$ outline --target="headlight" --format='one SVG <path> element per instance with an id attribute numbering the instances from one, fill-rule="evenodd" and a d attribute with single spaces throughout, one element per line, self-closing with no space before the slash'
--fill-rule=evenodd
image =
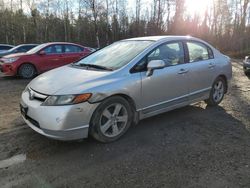
<path id="1" fill-rule="evenodd" d="M 93 95 L 90 93 L 85 93 L 87 94 L 73 95 L 69 95 L 53 96 L 49 96 L 42 105 L 45 106 L 54 106 L 67 105 L 71 105 L 80 103 L 88 101 L 88 99 Z"/>
<path id="2" fill-rule="evenodd" d="M 2 59 L 4 63 L 12 63 L 18 60 L 20 58 L 16 57 L 14 58 L 4 58 Z"/>
<path id="3" fill-rule="evenodd" d="M 28 84 L 23 91 L 22 93 L 24 93 L 28 91 L 29 91 L 29 89 Z"/>

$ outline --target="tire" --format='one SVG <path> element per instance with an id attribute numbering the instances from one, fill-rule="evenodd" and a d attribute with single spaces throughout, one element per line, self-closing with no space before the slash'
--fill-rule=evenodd
<path id="1" fill-rule="evenodd" d="M 134 114 L 132 108 L 127 100 L 122 97 L 118 96 L 114 96 L 114 97 L 109 98 L 104 101 L 98 106 L 93 115 L 91 119 L 90 126 L 90 135 L 96 140 L 103 143 L 107 143 L 112 142 L 119 139 L 121 136 L 125 134 L 131 125 L 133 121 L 133 118 Z"/>
<path id="2" fill-rule="evenodd" d="M 244 72 L 244 74 L 248 77 L 250 77 L 250 72 Z"/>
<path id="3" fill-rule="evenodd" d="M 21 65 L 18 71 L 18 75 L 25 79 L 29 79 L 34 77 L 36 73 L 36 71 L 35 67 L 31 64 L 24 64 L 22 65 Z"/>
<path id="4" fill-rule="evenodd" d="M 210 93 L 209 99 L 208 99 L 204 101 L 210 106 L 216 106 L 220 104 L 223 99 L 226 92 L 226 82 L 224 78 L 220 77 L 218 77 L 214 82 L 211 90 Z"/>

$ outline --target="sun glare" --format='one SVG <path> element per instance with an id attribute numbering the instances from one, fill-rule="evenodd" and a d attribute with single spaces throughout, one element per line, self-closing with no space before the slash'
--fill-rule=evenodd
<path id="1" fill-rule="evenodd" d="M 200 16 L 204 16 L 205 14 L 205 12 L 207 8 L 212 6 L 212 4 L 213 0 L 186 0 L 186 9 L 188 14 L 191 15 L 195 15 L 195 14 Z"/>

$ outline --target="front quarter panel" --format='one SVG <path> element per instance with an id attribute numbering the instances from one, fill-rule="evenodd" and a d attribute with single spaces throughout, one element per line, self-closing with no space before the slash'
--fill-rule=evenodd
<path id="1" fill-rule="evenodd" d="M 133 101 L 137 110 L 141 107 L 141 75 L 142 74 L 138 73 L 133 74 L 127 73 L 128 74 L 120 75 L 120 76 L 110 80 L 110 81 L 104 84 L 100 84 L 99 86 L 89 89 L 89 92 L 93 93 L 93 95 L 90 100 L 89 102 L 92 103 L 96 103 L 105 100 L 105 99 L 114 95 L 125 95 L 131 98 Z"/>

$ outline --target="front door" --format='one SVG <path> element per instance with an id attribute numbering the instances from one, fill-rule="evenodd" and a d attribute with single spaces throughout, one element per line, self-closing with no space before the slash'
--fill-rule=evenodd
<path id="1" fill-rule="evenodd" d="M 39 62 L 42 72 L 50 70 L 54 68 L 55 68 L 59 67 L 63 65 L 63 60 L 64 56 L 63 51 L 63 46 L 61 45 L 55 44 L 57 45 L 51 45 L 42 50 L 43 51 L 46 53 L 44 55 L 40 55 L 39 60 Z"/>
<path id="2" fill-rule="evenodd" d="M 172 43 L 168 43 L 161 45 L 154 50 L 146 57 L 145 61 L 149 62 L 152 60 L 163 60 L 167 66 L 165 68 L 154 71 L 152 76 L 148 77 L 145 72 L 142 72 L 142 107 L 143 105 L 142 112 L 145 114 L 151 113 L 163 110 L 168 108 L 188 101 L 189 88 L 188 87 L 188 73 L 187 64 L 185 64 L 185 58 L 183 44 L 182 42 L 176 42 Z"/>

